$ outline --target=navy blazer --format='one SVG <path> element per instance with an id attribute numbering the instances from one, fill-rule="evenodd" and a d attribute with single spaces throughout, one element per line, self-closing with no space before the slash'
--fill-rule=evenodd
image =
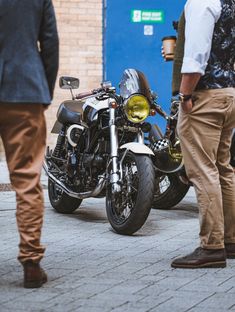
<path id="1" fill-rule="evenodd" d="M 52 98 L 58 69 L 59 43 L 54 10 L 53 5 L 51 0 L 0 0 L 0 102 L 31 103 L 38 103 L 49 104 Z"/>

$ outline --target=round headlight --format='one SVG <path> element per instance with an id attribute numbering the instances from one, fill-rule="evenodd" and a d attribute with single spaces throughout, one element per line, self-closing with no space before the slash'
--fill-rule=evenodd
<path id="1" fill-rule="evenodd" d="M 134 123 L 140 123 L 142 122 L 149 116 L 150 108 L 147 98 L 142 95 L 132 95 L 127 101 L 124 106 L 124 109 L 128 120 Z"/>

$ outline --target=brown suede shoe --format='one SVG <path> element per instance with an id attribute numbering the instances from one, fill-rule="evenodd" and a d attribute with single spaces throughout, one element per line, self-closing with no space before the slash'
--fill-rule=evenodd
<path id="1" fill-rule="evenodd" d="M 39 263 L 34 263 L 30 261 L 28 261 L 23 264 L 24 272 L 24 287 L 27 288 L 38 288 L 42 286 L 43 284 L 47 282 L 47 276 L 43 269 L 40 267 Z"/>
<path id="2" fill-rule="evenodd" d="M 199 247 L 192 253 L 183 257 L 178 258 L 174 260 L 170 265 L 174 268 L 192 268 L 190 269 L 197 268 L 220 268 L 226 267 L 226 256 L 225 249 L 215 249 L 217 250 L 209 249 L 204 249 L 200 247 Z"/>
<path id="3" fill-rule="evenodd" d="M 225 245 L 226 255 L 228 259 L 235 259 L 235 243 L 228 243 L 226 244 L 225 242 Z"/>

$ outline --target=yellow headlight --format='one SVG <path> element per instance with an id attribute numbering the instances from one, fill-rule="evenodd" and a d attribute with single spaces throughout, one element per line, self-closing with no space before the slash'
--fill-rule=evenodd
<path id="1" fill-rule="evenodd" d="M 128 119 L 129 120 L 134 123 L 140 123 L 146 119 L 149 115 L 150 109 L 148 101 L 145 96 L 139 95 L 132 95 L 127 101 L 124 106 L 125 112 Z"/>

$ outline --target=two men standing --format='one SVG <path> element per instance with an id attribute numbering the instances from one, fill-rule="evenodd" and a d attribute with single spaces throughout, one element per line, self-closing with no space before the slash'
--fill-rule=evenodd
<path id="1" fill-rule="evenodd" d="M 187 0 L 183 17 L 186 22 L 179 36 L 184 37 L 184 55 L 181 68 L 182 78 L 179 88 L 181 100 L 178 128 L 187 173 L 196 190 L 199 206 L 201 246 L 191 254 L 173 261 L 171 266 L 178 268 L 222 267 L 226 266 L 226 257 L 235 257 L 235 183 L 233 171 L 229 164 L 230 156 L 229 149 L 231 141 L 232 130 L 235 126 L 235 0 Z M 39 264 L 44 254 L 44 248 L 40 242 L 41 230 L 43 219 L 43 197 L 40 182 L 40 175 L 45 145 L 46 131 L 44 115 L 45 107 L 51 102 L 58 68 L 58 38 L 54 10 L 51 0 L 0 0 L 0 46 L 0 134 L 3 141 L 12 184 L 16 192 L 17 204 L 17 221 L 20 237 L 19 254 L 18 258 L 24 268 L 24 287 L 39 287 L 48 279 Z"/>
<path id="2" fill-rule="evenodd" d="M 40 242 L 44 206 L 43 201 L 43 195 L 40 183 L 40 177 L 46 141 L 46 127 L 44 115 L 45 109 L 52 99 L 58 68 L 58 38 L 54 8 L 51 0 L 0 0 L 0 124 L 0 134 L 4 146 L 11 182 L 16 192 L 17 207 L 16 214 L 18 228 L 20 236 L 19 253 L 18 259 L 22 263 L 24 270 L 24 287 L 29 288 L 39 287 L 48 280 L 46 274 L 41 268 L 39 263 L 43 256 L 45 249 Z"/>

